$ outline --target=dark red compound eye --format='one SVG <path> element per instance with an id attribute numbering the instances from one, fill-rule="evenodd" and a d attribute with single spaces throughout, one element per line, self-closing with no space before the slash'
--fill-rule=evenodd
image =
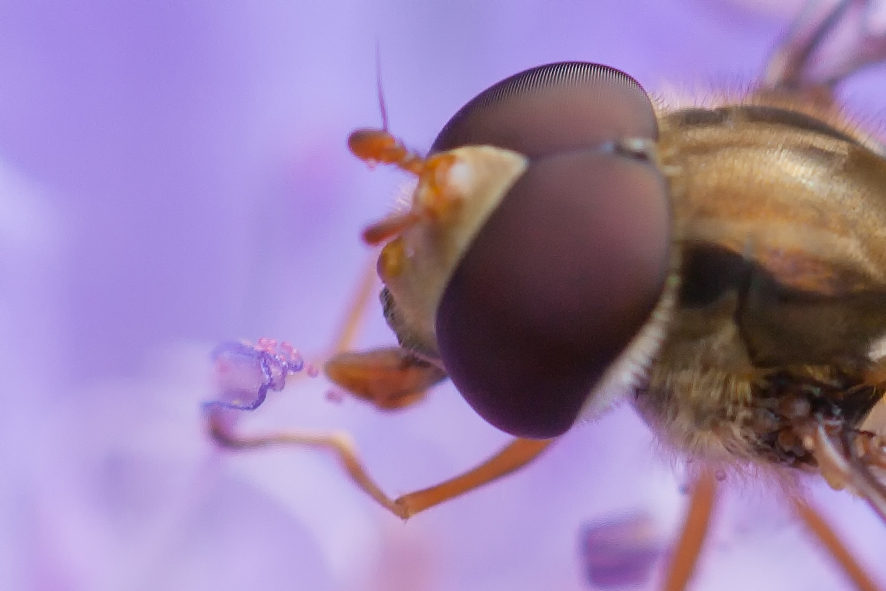
<path id="1" fill-rule="evenodd" d="M 469 102 L 446 124 L 433 143 L 431 153 L 468 145 L 491 145 L 512 150 L 533 158 L 575 150 L 592 149 L 607 141 L 631 137 L 656 139 L 657 123 L 651 103 L 639 83 L 625 73 L 604 65 L 581 62 L 563 62 L 536 67 L 510 77 L 492 86 Z"/>
<path id="2" fill-rule="evenodd" d="M 614 149 L 614 141 L 627 138 L 656 138 L 657 128 L 653 108 L 641 87 L 627 75 L 606 66 L 581 63 L 559 63 L 532 69 L 498 83 L 470 102 L 445 126 L 431 151 L 447 150 L 464 145 L 487 144 L 514 150 L 531 157 L 527 170 L 504 197 L 463 256 L 443 294 L 437 313 L 436 330 L 442 360 L 453 382 L 471 406 L 489 423 L 519 437 L 554 438 L 569 429 L 595 386 L 648 319 L 660 297 L 668 270 L 670 229 L 667 189 L 663 174 L 647 159 Z"/>

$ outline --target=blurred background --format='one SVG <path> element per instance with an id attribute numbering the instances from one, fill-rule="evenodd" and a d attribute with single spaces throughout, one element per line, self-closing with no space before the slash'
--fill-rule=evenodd
<path id="1" fill-rule="evenodd" d="M 219 341 L 266 336 L 287 339 L 309 355 L 328 347 L 371 254 L 358 240 L 362 226 L 386 213 L 403 176 L 386 170 L 369 171 L 346 151 L 345 138 L 354 128 L 381 124 L 376 89 L 376 44 L 392 132 L 420 151 L 427 149 L 439 129 L 461 105 L 492 83 L 528 67 L 559 60 L 598 61 L 625 70 L 655 94 L 711 98 L 717 88 L 746 89 L 801 2 L 642 0 L 462 2 L 256 0 L 252 2 L 0 0 L 0 348 L 6 360 L 0 386 L 0 589 L 55 591 L 228 590 L 382 591 L 593 590 L 585 574 L 583 534 L 639 519 L 652 531 L 650 551 L 624 569 L 642 574 L 673 538 L 685 500 L 682 471 L 628 407 L 575 429 L 536 463 L 513 477 L 402 523 L 355 489 L 327 455 L 298 449 L 233 454 L 215 448 L 205 435 L 199 403 L 212 397 L 209 353 Z M 337 405 L 323 396 L 329 386 L 321 379 L 298 381 L 242 422 L 253 432 L 282 426 L 350 430 L 370 470 L 392 496 L 429 485 L 478 462 L 506 440 L 472 413 L 450 386 L 442 386 L 414 411 L 383 415 L 349 398 Z M 768 486 L 730 481 L 693 589 L 846 589 L 848 585 Z M 863 562 L 886 583 L 886 529 L 861 502 L 812 483 L 810 492 Z M 860 75 L 846 93 L 864 121 L 882 121 L 883 69 Z M 360 345 L 393 343 L 376 305 L 370 314 Z M 658 573 L 653 567 L 633 588 L 654 588 Z M 604 584 L 628 589 L 629 575 Z"/>

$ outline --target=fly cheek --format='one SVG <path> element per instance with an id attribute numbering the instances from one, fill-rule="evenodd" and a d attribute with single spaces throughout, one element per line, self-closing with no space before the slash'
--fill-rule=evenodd
<path id="1" fill-rule="evenodd" d="M 521 437 L 548 438 L 562 434 L 573 424 L 592 391 L 648 320 L 659 299 L 667 276 L 670 220 L 666 182 L 654 163 L 612 149 L 613 141 L 625 138 L 656 138 L 655 112 L 638 83 L 617 70 L 594 64 L 571 63 L 542 66 L 500 82 L 470 102 L 444 127 L 432 150 L 445 150 L 468 144 L 494 145 L 527 154 L 531 163 L 502 200 L 463 255 L 442 295 L 435 326 L 441 357 L 449 375 L 468 403 L 490 424 Z"/>

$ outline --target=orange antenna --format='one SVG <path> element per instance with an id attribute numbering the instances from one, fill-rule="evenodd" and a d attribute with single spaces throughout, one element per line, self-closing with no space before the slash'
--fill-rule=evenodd
<path id="1" fill-rule="evenodd" d="M 389 122 L 382 82 L 380 48 L 379 42 L 376 40 L 376 79 L 378 100 L 382 123 L 382 129 L 363 128 L 353 131 L 348 138 L 348 147 L 353 154 L 371 166 L 381 163 L 392 165 L 419 177 L 428 174 L 432 175 L 443 166 L 447 167 L 451 165 L 452 157 L 442 158 L 438 155 L 428 158 L 407 148 L 402 141 L 391 134 L 389 130 Z M 391 240 L 418 222 L 426 215 L 435 215 L 434 208 L 418 207 L 414 202 L 408 210 L 394 212 L 367 227 L 363 233 L 363 240 L 370 245 L 377 245 Z M 437 202 L 447 201 L 440 195 Z M 440 192 L 438 188 L 432 188 L 435 194 Z"/>
<path id="2" fill-rule="evenodd" d="M 385 100 L 384 97 L 381 70 L 380 41 L 377 38 L 376 43 L 376 76 L 377 90 L 379 105 L 382 121 L 382 128 L 385 132 L 389 130 L 389 123 Z"/>
<path id="3" fill-rule="evenodd" d="M 376 44 L 376 78 L 378 99 L 382 122 L 382 129 L 358 129 L 351 133 L 348 139 L 348 147 L 353 154 L 371 166 L 379 163 L 393 165 L 405 171 L 419 176 L 425 168 L 425 158 L 420 154 L 409 149 L 397 138 L 389 132 L 389 122 L 382 82 L 381 66 L 380 45 L 377 39 Z"/>
<path id="4" fill-rule="evenodd" d="M 384 164 L 390 164 L 413 174 L 420 175 L 425 167 L 425 158 L 418 153 L 410 150 L 398 139 L 386 130 L 374 129 L 357 129 L 348 136 L 348 147 L 353 154 L 371 166 L 379 163 Z"/>

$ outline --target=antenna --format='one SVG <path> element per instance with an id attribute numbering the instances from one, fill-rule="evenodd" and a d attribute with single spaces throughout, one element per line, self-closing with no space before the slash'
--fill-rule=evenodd
<path id="1" fill-rule="evenodd" d="M 376 74 L 377 92 L 382 121 L 382 129 L 389 132 L 389 123 L 382 83 L 381 66 L 380 43 L 378 39 L 376 41 Z"/>

